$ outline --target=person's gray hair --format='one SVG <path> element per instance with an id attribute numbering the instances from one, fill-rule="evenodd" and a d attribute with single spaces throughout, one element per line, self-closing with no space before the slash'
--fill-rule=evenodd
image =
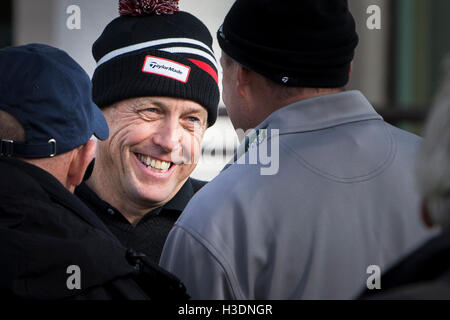
<path id="1" fill-rule="evenodd" d="M 425 132 L 425 137 L 420 150 L 418 166 L 418 176 L 423 198 L 427 206 L 428 211 L 433 222 L 444 229 L 450 229 L 450 59 L 447 59 L 445 65 L 446 72 L 442 86 L 435 99 L 434 106 L 426 125 Z"/>

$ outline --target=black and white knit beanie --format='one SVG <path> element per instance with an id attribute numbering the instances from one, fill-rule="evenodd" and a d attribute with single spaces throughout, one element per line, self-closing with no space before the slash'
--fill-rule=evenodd
<path id="1" fill-rule="evenodd" d="M 182 98 L 194 101 L 203 106 L 208 112 L 208 125 L 211 126 L 216 121 L 218 104 L 220 96 L 218 84 L 218 67 L 212 48 L 212 37 L 205 25 L 197 18 L 186 12 L 178 11 L 178 0 L 119 0 L 119 7 L 120 16 L 111 22 L 96 41 L 92 49 L 97 65 L 93 78 L 93 100 L 101 108 L 107 107 L 118 101 L 136 97 L 159 96 Z"/>

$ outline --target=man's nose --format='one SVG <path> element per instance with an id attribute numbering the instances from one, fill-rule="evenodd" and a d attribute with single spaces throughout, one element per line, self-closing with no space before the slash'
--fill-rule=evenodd
<path id="1" fill-rule="evenodd" d="M 180 148 L 182 139 L 182 129 L 179 124 L 175 119 L 168 119 L 163 121 L 159 127 L 157 132 L 154 136 L 153 142 L 166 152 L 169 153 Z"/>

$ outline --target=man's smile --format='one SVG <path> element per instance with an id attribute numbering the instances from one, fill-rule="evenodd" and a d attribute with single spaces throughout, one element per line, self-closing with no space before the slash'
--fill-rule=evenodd
<path id="1" fill-rule="evenodd" d="M 164 173 L 168 171 L 174 163 L 161 160 L 155 159 L 147 155 L 139 154 L 140 153 L 135 153 L 136 157 L 139 159 L 141 163 L 151 170 L 160 173 Z"/>

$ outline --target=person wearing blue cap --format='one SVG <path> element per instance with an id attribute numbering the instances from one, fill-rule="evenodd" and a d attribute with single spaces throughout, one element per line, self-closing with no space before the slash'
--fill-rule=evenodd
<path id="1" fill-rule="evenodd" d="M 81 183 L 85 172 L 95 153 L 96 142 L 91 139 L 92 135 L 103 141 L 110 135 L 107 123 L 99 108 L 92 101 L 90 79 L 83 69 L 66 53 L 41 43 L 0 49 L 0 191 L 0 297 L 18 299 L 110 299 L 114 298 L 145 299 L 168 296 L 182 298 L 186 297 L 182 286 L 177 279 L 147 261 L 145 256 L 125 248 L 87 206 L 73 194 L 75 187 Z"/>

